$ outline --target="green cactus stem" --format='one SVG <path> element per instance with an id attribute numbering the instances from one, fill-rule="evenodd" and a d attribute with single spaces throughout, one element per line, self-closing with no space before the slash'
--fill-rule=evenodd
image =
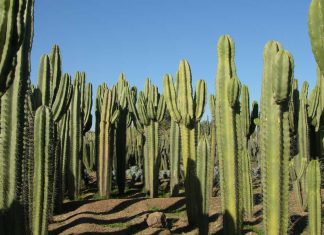
<path id="1" fill-rule="evenodd" d="M 199 234 L 208 234 L 209 214 L 209 204 L 211 192 L 211 187 L 210 183 L 213 177 L 213 166 L 211 163 L 212 161 L 210 153 L 210 148 L 208 140 L 206 136 L 202 136 L 198 142 L 197 151 L 197 178 L 199 182 L 200 186 L 200 198 L 197 202 L 201 208 L 198 212 L 201 212 L 199 223 Z"/>
<path id="2" fill-rule="evenodd" d="M 52 174 L 51 171 L 53 171 L 51 168 L 52 160 L 51 160 L 54 156 L 54 132 L 53 127 L 54 125 L 53 116 L 49 108 L 42 106 L 37 109 L 35 116 L 34 139 L 35 152 L 34 153 L 34 175 L 33 196 L 33 203 L 32 226 L 32 234 L 47 234 L 48 230 L 49 202 L 50 198 L 50 194 L 49 190 L 51 186 L 53 179 L 51 178 Z"/>
<path id="3" fill-rule="evenodd" d="M 321 210 L 322 206 L 321 201 L 321 179 L 320 164 L 318 160 L 311 160 L 307 168 L 306 174 L 307 186 L 308 213 L 309 227 L 309 234 L 312 235 L 318 235 L 322 234 L 321 222 Z"/>
<path id="4" fill-rule="evenodd" d="M 192 94 L 192 78 L 189 63 L 185 60 L 181 60 L 179 67 L 179 89 L 176 94 L 175 86 L 170 75 L 166 75 L 164 78 L 164 92 L 163 92 L 170 115 L 172 120 L 180 124 L 181 146 L 183 161 L 185 180 L 185 188 L 187 215 L 188 221 L 190 225 L 198 225 L 199 219 L 199 208 L 196 202 L 199 194 L 199 187 L 196 174 L 196 154 L 197 132 L 196 128 L 203 114 L 206 101 L 206 84 L 202 79 L 197 82 L 195 94 Z"/>
<path id="5" fill-rule="evenodd" d="M 240 234 L 241 230 L 242 214 L 242 207 L 239 192 L 241 192 L 239 178 L 241 171 L 239 168 L 240 164 L 240 156 L 241 140 L 239 99 L 240 89 L 241 85 L 236 75 L 236 70 L 234 62 L 234 43 L 230 36 L 222 36 L 218 42 L 218 60 L 216 84 L 216 114 L 218 118 L 216 118 L 216 129 L 217 153 L 219 160 L 219 168 L 221 183 L 221 192 L 223 192 L 224 196 L 222 196 L 223 210 L 224 232 L 227 234 Z"/>
<path id="6" fill-rule="evenodd" d="M 264 208 L 264 229 L 266 234 L 286 234 L 288 230 L 288 205 L 289 161 L 291 148 L 290 147 L 291 140 L 290 136 L 289 113 L 289 103 L 291 91 L 291 83 L 293 75 L 293 60 L 290 54 L 281 48 L 280 44 L 271 40 L 266 44 L 264 52 L 264 63 L 261 108 L 261 149 L 263 182 Z"/>
<path id="7" fill-rule="evenodd" d="M 324 72 L 324 40 L 323 42 L 324 34 L 324 1 L 322 0 L 312 0 L 309 10 L 308 15 L 308 30 L 312 48 L 313 53 L 316 61 L 322 73 Z"/>
<path id="8" fill-rule="evenodd" d="M 114 128 L 114 124 L 117 119 L 119 115 L 119 111 L 116 106 L 116 88 L 114 87 L 112 91 L 107 89 L 103 92 L 103 96 L 101 109 L 100 126 L 99 146 L 98 159 L 98 187 L 100 196 L 108 198 L 110 197 L 112 184 L 112 170 L 113 158 Z"/>

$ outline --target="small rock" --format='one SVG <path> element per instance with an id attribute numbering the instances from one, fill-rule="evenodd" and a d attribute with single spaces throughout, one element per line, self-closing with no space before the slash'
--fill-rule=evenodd
<path id="1" fill-rule="evenodd" d="M 147 223 L 149 227 L 156 228 L 165 228 L 167 224 L 167 222 L 165 214 L 162 212 L 156 212 L 149 214 L 146 219 L 146 223 Z"/>

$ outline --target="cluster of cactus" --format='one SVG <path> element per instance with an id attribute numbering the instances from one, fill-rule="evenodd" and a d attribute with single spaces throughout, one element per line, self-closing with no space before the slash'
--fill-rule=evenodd
<path id="1" fill-rule="evenodd" d="M 209 195 L 206 194 L 203 201 L 201 196 L 205 186 L 210 181 L 211 174 L 208 170 L 204 172 L 206 174 L 196 174 L 200 172 L 197 168 L 198 166 L 205 167 L 205 163 L 200 162 L 210 158 L 207 156 L 199 156 L 197 153 L 197 126 L 203 114 L 206 102 L 206 82 L 202 80 L 197 81 L 196 90 L 194 96 L 192 94 L 192 79 L 190 67 L 187 61 L 182 60 L 179 66 L 177 84 L 175 85 L 171 75 L 165 75 L 164 82 L 164 96 L 166 100 L 168 110 L 172 120 L 179 124 L 181 140 L 181 148 L 185 179 L 185 188 L 187 215 L 188 221 L 191 225 L 197 225 L 201 228 L 205 220 L 201 219 L 205 213 L 205 205 L 208 205 Z M 200 149 L 199 154 L 209 155 L 209 151 L 206 151 L 206 145 L 204 150 Z M 207 164 L 207 166 L 211 166 L 211 164 Z"/>
<path id="2" fill-rule="evenodd" d="M 146 189 L 149 193 L 151 197 L 157 197 L 158 191 L 159 181 L 158 181 L 161 158 L 159 151 L 159 122 L 161 122 L 164 116 L 166 107 L 165 101 L 163 96 L 159 94 L 156 86 L 152 85 L 150 80 L 147 78 L 145 85 L 144 91 L 139 93 L 137 101 L 137 106 L 138 120 L 140 124 L 144 126 L 145 146 L 144 161 L 145 185 Z"/>
<path id="3" fill-rule="evenodd" d="M 159 189 L 159 171 L 170 170 L 170 195 L 175 196 L 179 195 L 181 167 L 183 165 L 187 216 L 189 224 L 198 226 L 200 234 L 208 234 L 209 207 L 212 188 L 215 158 L 219 171 L 221 200 L 224 234 L 241 234 L 244 216 L 253 217 L 253 197 L 251 155 L 249 147 L 252 134 L 259 136 L 263 202 L 263 222 L 265 234 L 286 234 L 288 230 L 288 213 L 289 175 L 301 209 L 308 212 L 310 234 L 321 234 L 321 183 L 320 160 L 324 154 L 323 140 L 324 132 L 323 114 L 324 106 L 324 45 L 323 40 L 324 0 L 312 0 L 309 12 L 309 33 L 313 52 L 318 66 L 316 86 L 308 98 L 308 83 L 304 82 L 300 93 L 294 75 L 294 62 L 292 56 L 279 42 L 270 41 L 265 45 L 260 115 L 257 102 L 253 102 L 251 112 L 248 86 L 242 85 L 237 77 L 234 59 L 234 42 L 229 35 L 221 36 L 218 42 L 218 60 L 216 80 L 216 95 L 211 95 L 209 100 L 212 119 L 202 122 L 207 96 L 206 81 L 199 80 L 193 93 L 191 69 L 186 59 L 181 61 L 174 81 L 171 75 L 165 75 L 163 95 L 147 78 L 143 91 L 137 93 L 137 87 L 130 87 L 123 73 L 110 90 L 106 84 L 99 85 L 95 105 L 95 132 L 89 132 L 92 124 L 92 85 L 86 81 L 84 72 L 77 72 L 73 84 L 70 75 L 62 72 L 60 49 L 56 44 L 49 55 L 43 55 L 40 62 L 37 87 L 32 85 L 30 79 L 30 53 L 33 35 L 33 0 L 7 0 L 0 3 L 3 19 L 0 23 L 1 36 L 0 41 L 0 234 L 47 234 L 48 222 L 54 212 L 60 210 L 65 195 L 74 200 L 79 197 L 82 187 L 82 179 L 86 183 L 88 175 L 96 170 L 99 195 L 104 198 L 110 198 L 114 185 L 118 188 L 119 194 L 124 194 L 126 181 L 126 167 L 136 165 L 144 170 L 145 189 L 151 197 L 157 197 Z M 169 114 L 171 119 L 166 131 L 162 132 L 161 127 Z M 113 171 L 117 182 L 113 185 Z"/>

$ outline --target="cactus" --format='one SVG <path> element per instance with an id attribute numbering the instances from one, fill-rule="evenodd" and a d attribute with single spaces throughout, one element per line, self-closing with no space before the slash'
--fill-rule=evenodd
<path id="1" fill-rule="evenodd" d="M 253 119 L 256 117 L 250 117 L 250 113 L 249 104 L 250 106 L 249 97 L 249 92 L 247 86 L 243 85 L 242 87 L 241 102 L 241 111 L 240 115 L 241 119 L 242 141 L 243 139 L 242 150 L 242 174 L 241 172 L 242 180 L 242 189 L 243 211 L 250 219 L 253 215 L 253 197 L 252 176 L 251 157 L 248 150 L 248 145 L 249 139 L 255 128 L 251 128 L 251 125 L 253 125 Z M 256 113 L 257 115 L 257 110 Z"/>
<path id="2" fill-rule="evenodd" d="M 266 234 L 286 234 L 288 229 L 288 186 L 289 180 L 288 176 L 289 168 L 290 147 L 289 114 L 289 102 L 291 91 L 291 81 L 293 74 L 293 60 L 291 56 L 287 51 L 283 50 L 280 44 L 271 40 L 266 44 L 264 52 L 264 64 L 262 90 L 261 113 L 261 156 L 263 180 L 264 210 L 264 227 Z"/>
<path id="3" fill-rule="evenodd" d="M 75 199 L 79 196 L 80 192 L 81 164 L 81 151 L 82 145 L 81 141 L 82 135 L 82 130 L 81 107 L 81 93 L 79 84 L 76 78 L 74 82 L 73 95 L 70 110 L 70 131 L 71 129 L 70 157 L 68 165 L 68 175 L 67 173 L 68 178 L 67 182 L 68 194 L 70 199 Z"/>
<path id="4" fill-rule="evenodd" d="M 115 124 L 118 131 L 115 131 L 116 137 L 116 156 L 117 164 L 116 173 L 117 183 L 119 194 L 123 194 L 125 189 L 125 185 L 126 177 L 125 179 L 126 161 L 126 133 L 127 127 L 131 124 L 127 120 L 129 119 L 128 102 L 132 102 L 132 99 L 126 99 L 129 92 L 129 87 L 128 83 L 125 78 L 124 74 L 121 74 L 118 81 L 116 85 L 116 100 L 118 107 L 120 111 L 119 117 Z"/>
<path id="5" fill-rule="evenodd" d="M 324 44 L 323 40 L 324 36 L 324 1 L 322 0 L 312 0 L 312 1 L 310 5 L 308 16 L 308 30 L 312 48 L 313 53 L 316 61 L 322 73 L 324 72 Z"/>
<path id="6" fill-rule="evenodd" d="M 15 72 L 16 66 L 21 66 L 21 52 L 24 51 L 25 56 L 29 56 L 29 52 L 31 48 L 33 33 L 33 24 L 34 2 L 33 0 L 8 0 L 0 2 L 0 13 L 1 17 L 0 26 L 0 33 L 2 36 L 0 40 L 0 50 L 1 54 L 0 61 L 0 98 L 11 85 L 17 74 Z M 27 62 L 26 66 L 29 66 Z"/>
<path id="7" fill-rule="evenodd" d="M 157 197 L 158 193 L 158 182 L 160 163 L 161 157 L 158 150 L 159 144 L 159 136 L 158 132 L 159 128 L 159 122 L 161 122 L 164 116 L 166 106 L 165 101 L 163 96 L 159 94 L 156 86 L 152 85 L 149 79 L 147 79 L 145 84 L 145 88 L 144 92 L 140 92 L 138 100 L 137 108 L 138 112 L 138 117 L 141 124 L 145 126 L 145 131 L 147 154 L 145 157 L 146 162 L 144 171 L 146 176 L 145 180 L 147 180 L 146 185 L 151 197 Z"/>
<path id="8" fill-rule="evenodd" d="M 216 114 L 218 118 L 216 120 L 216 128 L 217 154 L 219 159 L 221 186 L 221 191 L 224 195 L 222 197 L 222 206 L 224 225 L 224 232 L 227 234 L 239 234 L 241 229 L 242 213 L 242 208 L 241 201 L 239 197 L 240 187 L 240 161 L 241 137 L 239 109 L 239 97 L 241 85 L 236 75 L 236 71 L 234 61 L 234 44 L 232 40 L 229 36 L 222 36 L 218 42 L 218 60 L 216 86 Z"/>
<path id="9" fill-rule="evenodd" d="M 71 133 L 70 126 L 70 113 L 69 109 L 65 115 L 64 115 L 59 124 L 60 128 L 60 134 L 61 154 L 61 178 L 60 176 L 61 182 L 61 189 L 59 189 L 58 198 L 59 202 L 63 202 L 64 193 L 65 193 L 67 188 L 66 188 L 68 176 L 67 172 L 69 167 L 69 158 L 71 150 L 70 146 L 71 142 L 70 133 Z"/>
<path id="10" fill-rule="evenodd" d="M 293 182 L 293 186 L 300 206 L 304 211 L 307 206 L 305 178 L 305 170 L 310 159 L 310 144 L 309 125 L 307 109 L 308 105 L 307 103 L 308 83 L 304 81 L 303 85 L 302 90 L 300 94 L 299 101 L 298 124 L 298 154 L 290 162 L 290 171 L 291 171 L 290 175 Z"/>
<path id="11" fill-rule="evenodd" d="M 51 178 L 53 169 L 51 169 L 52 159 L 54 156 L 54 132 L 53 127 L 54 125 L 53 116 L 49 108 L 42 106 L 37 109 L 35 116 L 34 139 L 35 152 L 34 153 L 34 178 L 35 182 L 33 186 L 33 203 L 32 226 L 32 234 L 47 234 L 48 226 L 49 206 L 50 194 L 49 190 L 51 186 L 53 179 Z"/>
<path id="12" fill-rule="evenodd" d="M 179 67 L 179 87 L 178 94 L 176 94 L 175 86 L 170 75 L 165 75 L 164 80 L 164 95 L 169 112 L 172 120 L 179 123 L 180 129 L 182 152 L 185 180 L 185 188 L 186 200 L 187 216 L 189 224 L 193 225 L 197 225 L 200 218 L 196 216 L 199 214 L 199 209 L 196 202 L 199 192 L 196 177 L 196 154 L 197 132 L 196 127 L 202 116 L 204 111 L 206 100 L 206 85 L 204 81 L 200 80 L 197 82 L 195 96 L 192 95 L 192 80 L 190 66 L 186 60 L 181 60 Z"/>
<path id="13" fill-rule="evenodd" d="M 212 161 L 210 153 L 210 148 L 208 140 L 206 136 L 202 136 L 198 142 L 197 151 L 197 178 L 199 182 L 200 188 L 199 192 L 200 196 L 199 200 L 195 203 L 198 203 L 200 208 L 199 211 L 201 213 L 199 216 L 199 234 L 208 234 L 209 212 L 209 202 L 212 188 L 210 184 L 212 180 L 213 176 L 213 166 L 211 163 Z"/>
<path id="14" fill-rule="evenodd" d="M 322 234 L 321 223 L 321 181 L 320 164 L 318 160 L 311 160 L 307 168 L 306 174 L 307 186 L 307 190 L 308 210 L 309 230 L 309 234 L 312 235 L 318 235 Z"/>
<path id="15" fill-rule="evenodd" d="M 180 129 L 178 123 L 171 119 L 170 136 L 170 186 L 170 190 L 171 196 L 177 196 L 179 193 L 179 186 L 180 156 Z M 179 73 L 177 73 L 175 85 L 176 92 L 178 92 L 179 86 L 178 88 L 179 80 L 178 82 L 179 77 Z"/>
<path id="16" fill-rule="evenodd" d="M 23 202 L 24 198 L 29 198 L 29 195 L 22 195 L 28 192 L 26 189 L 27 185 L 23 185 L 24 181 L 23 177 L 27 175 L 23 171 L 25 167 L 23 160 L 29 157 L 24 155 L 24 147 L 28 145 L 26 143 L 27 135 L 24 136 L 24 125 L 27 120 L 29 109 L 26 105 L 26 93 L 29 86 L 30 66 L 30 53 L 33 35 L 33 23 L 34 1 L 29 0 L 27 1 L 2 1 L 0 9 L 2 17 L 0 32 L 7 36 L 1 37 L 0 49 L 1 53 L 0 68 L 0 84 L 1 107 L 0 118 L 1 118 L 0 139 L 0 234 L 24 234 L 28 228 L 28 224 L 26 224 L 26 208 L 23 207 L 29 202 Z M 29 181 L 29 186 L 33 183 Z"/>
<path id="17" fill-rule="evenodd" d="M 111 190 L 112 174 L 113 153 L 114 133 L 114 124 L 118 118 L 119 114 L 119 111 L 116 106 L 116 87 L 114 87 L 112 91 L 108 89 L 103 91 L 103 96 L 101 109 L 100 126 L 99 146 L 98 159 L 98 187 L 100 196 L 108 198 L 110 197 Z"/>

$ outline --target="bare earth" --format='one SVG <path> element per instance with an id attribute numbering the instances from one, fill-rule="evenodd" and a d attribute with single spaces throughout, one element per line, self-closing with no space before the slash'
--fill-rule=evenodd
<path id="1" fill-rule="evenodd" d="M 64 204 L 64 213 L 54 216 L 53 220 L 49 227 L 50 234 L 146 234 L 198 234 L 198 230 L 188 226 L 186 216 L 184 197 L 147 199 L 143 197 L 137 198 L 137 195 L 131 195 L 129 199 L 90 200 L 82 201 L 68 202 Z M 291 191 L 289 200 L 290 212 L 290 234 L 307 234 L 307 214 L 300 211 L 293 193 Z M 245 222 L 244 229 L 244 234 L 262 234 L 262 207 L 260 203 L 259 194 L 255 194 L 256 205 L 254 209 L 255 215 L 253 219 Z M 220 197 L 212 197 L 210 205 L 210 222 L 209 226 L 210 234 L 221 234 L 222 226 L 222 218 L 220 214 Z M 168 221 L 168 228 L 164 229 L 148 228 L 145 219 L 146 215 L 155 211 L 161 211 L 165 213 Z"/>

